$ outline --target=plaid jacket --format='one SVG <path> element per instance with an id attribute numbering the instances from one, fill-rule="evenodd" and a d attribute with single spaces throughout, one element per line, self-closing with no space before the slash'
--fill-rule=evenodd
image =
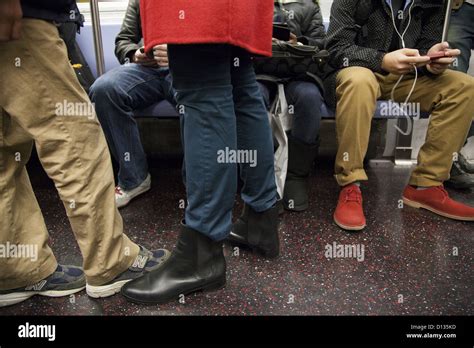
<path id="1" fill-rule="evenodd" d="M 330 53 L 330 67 L 325 79 L 326 101 L 333 109 L 336 104 L 335 90 L 336 86 L 336 78 L 338 71 L 346 67 L 355 66 L 365 67 L 375 72 L 385 73 L 381 68 L 383 57 L 388 51 L 393 37 L 396 33 L 393 27 L 390 8 L 386 0 L 335 0 L 331 9 L 330 25 L 328 30 L 326 46 Z M 423 56 L 434 44 L 441 42 L 444 17 L 443 0 L 410 0 L 405 9 L 403 19 L 401 23 L 401 33 L 408 25 L 408 14 L 409 4 L 414 1 L 410 25 L 404 39 L 407 48 L 417 48 Z M 367 18 L 366 23 L 358 23 L 358 18 Z M 364 17 L 361 13 L 369 14 Z"/>

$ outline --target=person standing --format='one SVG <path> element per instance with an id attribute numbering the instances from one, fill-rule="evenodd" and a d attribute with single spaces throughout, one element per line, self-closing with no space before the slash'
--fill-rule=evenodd
<path id="1" fill-rule="evenodd" d="M 275 178 L 272 136 L 266 109 L 256 79 L 250 54 L 271 55 L 273 0 L 218 0 L 208 1 L 146 0 L 141 2 L 141 9 L 146 51 L 158 44 L 168 43 L 170 68 L 179 108 L 183 114 L 183 136 L 186 176 L 186 187 L 188 203 L 177 244 L 170 258 L 162 268 L 127 284 L 121 292 L 130 301 L 142 303 L 163 303 L 195 291 L 212 289 L 224 286 L 226 281 L 226 264 L 223 252 L 223 242 L 232 230 L 232 212 L 237 186 L 237 165 L 239 165 L 244 185 L 242 190 L 245 218 L 233 232 L 233 239 L 253 248 L 270 258 L 278 256 L 279 252 L 277 197 Z"/>
<path id="2" fill-rule="evenodd" d="M 67 21 L 78 11 L 75 0 L 46 1 L 42 0 L 0 0 L 0 222 L 0 243 L 4 250 L 35 250 L 32 258 L 21 256 L 15 252 L 16 257 L 0 257 L 0 306 L 13 305 L 36 295 L 56 297 L 69 295 L 85 288 L 90 297 L 106 297 L 117 293 L 126 282 L 160 266 L 170 253 L 163 249 L 150 251 L 132 242 L 123 232 L 123 223 L 114 201 L 114 180 L 111 162 L 105 138 L 87 94 L 80 85 L 68 60 L 66 46 L 59 36 L 56 24 Z M 65 209 L 83 257 L 83 267 L 59 265 L 48 243 L 48 232 L 25 166 L 29 159 L 34 143 L 42 165 L 48 175 L 54 182 Z"/>

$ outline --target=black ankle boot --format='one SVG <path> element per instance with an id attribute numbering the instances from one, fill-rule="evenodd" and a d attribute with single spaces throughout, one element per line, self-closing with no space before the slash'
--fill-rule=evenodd
<path id="1" fill-rule="evenodd" d="M 308 193 L 308 182 L 314 160 L 317 156 L 319 145 L 309 145 L 305 144 L 291 136 L 288 136 L 289 149 L 288 154 L 288 170 L 285 185 L 283 203 L 286 210 L 293 211 L 303 211 L 307 209 L 309 204 Z"/>
<path id="2" fill-rule="evenodd" d="M 226 280 L 226 262 L 223 253 L 223 243 L 214 241 L 202 234 L 182 225 L 181 232 L 177 244 L 170 257 L 160 268 L 128 283 L 123 286 L 121 292 L 124 297 L 133 302 L 155 304 L 165 303 L 177 299 L 181 294 L 185 295 L 202 290 L 212 290 L 225 286 Z"/>
<path id="3" fill-rule="evenodd" d="M 278 208 L 276 205 L 264 212 L 258 213 L 245 204 L 242 214 L 233 226 L 233 230 L 228 237 L 228 242 L 248 247 L 260 253 L 267 258 L 276 258 L 279 254 L 278 216 Z"/>

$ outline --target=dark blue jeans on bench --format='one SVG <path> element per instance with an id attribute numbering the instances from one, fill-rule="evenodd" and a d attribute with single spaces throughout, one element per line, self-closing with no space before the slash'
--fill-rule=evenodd
<path id="1" fill-rule="evenodd" d="M 134 110 L 146 107 L 163 100 L 174 103 L 174 92 L 171 85 L 171 76 L 168 68 L 154 68 L 146 67 L 136 64 L 125 64 L 108 72 L 95 81 L 90 90 L 90 97 L 95 106 L 96 112 L 105 134 L 111 153 L 119 164 L 118 185 L 125 190 L 130 190 L 140 185 L 148 175 L 148 168 L 146 155 L 143 149 L 137 124 L 133 114 Z"/>
<path id="2" fill-rule="evenodd" d="M 288 104 L 294 106 L 294 113 L 293 126 L 290 134 L 298 140 L 308 145 L 315 145 L 317 142 L 320 126 L 322 116 L 320 110 L 323 100 L 322 94 L 316 84 L 304 81 L 291 81 L 285 85 L 285 94 Z M 271 96 L 275 94 L 275 90 L 272 91 L 273 84 L 261 83 L 259 83 L 267 108 L 270 108 L 270 104 Z"/>
<path id="3" fill-rule="evenodd" d="M 237 187 L 238 163 L 243 181 L 242 200 L 257 212 L 266 211 L 276 203 L 277 197 L 274 168 L 274 160 L 272 136 L 267 114 L 249 55 L 246 51 L 227 45 L 201 44 L 203 45 L 168 45 L 171 69 L 178 107 L 182 112 L 182 137 L 184 146 L 186 185 L 188 205 L 185 214 L 185 221 L 187 226 L 215 240 L 225 239 L 231 231 L 232 213 Z M 256 155 L 256 162 L 246 161 L 230 157 L 237 150 Z"/>

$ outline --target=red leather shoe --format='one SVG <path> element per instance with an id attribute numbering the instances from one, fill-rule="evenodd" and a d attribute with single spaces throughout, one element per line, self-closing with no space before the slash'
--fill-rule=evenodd
<path id="1" fill-rule="evenodd" d="M 364 229 L 366 226 L 366 220 L 363 212 L 362 199 L 362 194 L 360 188 L 355 184 L 351 184 L 346 186 L 341 190 L 338 203 L 333 217 L 336 224 L 343 229 L 351 231 L 358 231 Z"/>
<path id="2" fill-rule="evenodd" d="M 466 221 L 474 221 L 474 208 L 464 204 L 455 201 L 450 198 L 448 192 L 445 190 L 443 185 L 429 188 L 422 190 L 418 190 L 414 187 L 409 185 L 405 188 L 402 199 L 405 205 L 416 208 L 423 208 L 441 216 L 457 220 Z"/>

